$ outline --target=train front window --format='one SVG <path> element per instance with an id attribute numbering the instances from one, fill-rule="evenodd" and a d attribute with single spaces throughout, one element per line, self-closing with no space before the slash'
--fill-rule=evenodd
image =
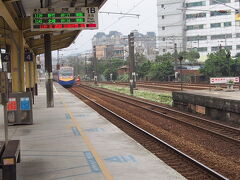
<path id="1" fill-rule="evenodd" d="M 61 72 L 61 75 L 64 76 L 73 76 L 73 73 L 71 72 Z"/>

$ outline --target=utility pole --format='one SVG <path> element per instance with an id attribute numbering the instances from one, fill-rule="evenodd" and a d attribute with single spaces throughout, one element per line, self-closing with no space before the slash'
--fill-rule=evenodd
<path id="1" fill-rule="evenodd" d="M 177 62 L 178 58 L 177 53 L 177 43 L 174 43 L 174 51 L 175 65 L 174 70 L 177 70 Z"/>
<path id="2" fill-rule="evenodd" d="M 87 58 L 85 54 L 85 79 L 87 76 L 87 69 L 86 62 Z"/>
<path id="3" fill-rule="evenodd" d="M 134 33 L 130 33 L 130 35 L 128 35 L 129 51 L 129 72 L 130 88 L 130 94 L 133 95 L 133 88 L 137 87 L 136 86 L 135 77 L 136 73 L 135 75 L 135 66 L 134 51 Z"/>
<path id="4" fill-rule="evenodd" d="M 97 72 L 97 62 L 96 51 L 96 47 L 94 44 L 93 49 L 93 73 L 94 79 L 94 83 L 96 86 L 98 81 Z"/>
<path id="5" fill-rule="evenodd" d="M 226 56 L 228 63 L 228 76 L 230 77 L 231 72 L 230 71 L 230 61 L 231 55 L 229 50 L 226 55 Z"/>
<path id="6" fill-rule="evenodd" d="M 182 63 L 183 57 L 181 56 L 179 56 L 178 59 L 180 62 L 180 75 L 181 87 L 181 91 L 183 91 L 183 79 L 182 76 L 183 78 L 182 69 Z"/>

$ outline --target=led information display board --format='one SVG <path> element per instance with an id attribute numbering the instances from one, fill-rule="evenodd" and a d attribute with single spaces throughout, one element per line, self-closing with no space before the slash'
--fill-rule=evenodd
<path id="1" fill-rule="evenodd" d="M 77 7 L 73 8 L 44 8 L 34 9 L 31 18 L 31 30 L 34 31 L 51 31 L 74 30 L 95 29 L 99 28 L 98 27 L 98 8 L 96 7 Z"/>

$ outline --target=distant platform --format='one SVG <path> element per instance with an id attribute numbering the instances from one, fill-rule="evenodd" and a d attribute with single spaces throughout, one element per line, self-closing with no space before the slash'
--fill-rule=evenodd
<path id="1" fill-rule="evenodd" d="M 181 91 L 173 92 L 173 102 L 174 106 L 179 108 L 179 109 L 198 113 L 203 114 L 211 118 L 216 120 L 231 121 L 240 124 L 240 92 L 239 90 L 229 91 L 224 91 L 204 90 L 193 90 L 189 91 Z"/>

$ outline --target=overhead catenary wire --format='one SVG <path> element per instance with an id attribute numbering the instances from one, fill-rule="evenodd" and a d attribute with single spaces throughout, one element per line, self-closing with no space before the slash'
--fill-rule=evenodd
<path id="1" fill-rule="evenodd" d="M 217 0 L 212 0 L 214 1 L 225 6 L 233 9 L 237 11 L 239 10 L 235 8 L 226 4 L 222 2 Z"/>
<path id="2" fill-rule="evenodd" d="M 102 31 L 104 31 L 116 24 L 120 22 L 118 21 L 123 17 L 125 16 L 122 16 L 120 17 L 115 21 L 111 24 L 102 29 Z M 127 14 L 129 13 L 136 8 L 142 3 L 146 0 L 142 0 L 139 2 L 126 12 L 124 13 Z M 86 44 L 90 39 L 89 39 L 85 41 L 84 42 L 83 44 Z"/>
<path id="3" fill-rule="evenodd" d="M 98 13 L 107 14 L 112 14 L 119 15 L 123 15 L 126 16 L 124 15 L 130 16 L 134 16 L 138 17 L 141 15 L 139 14 L 133 14 L 129 13 L 115 12 L 108 12 L 102 11 Z"/>
<path id="4" fill-rule="evenodd" d="M 129 13 L 137 7 L 146 0 L 143 0 L 141 1 L 134 6 L 129 10 L 125 13 Z M 103 29 L 103 31 L 114 25 L 119 22 L 119 21 L 121 18 L 121 16 L 119 20 L 119 18 L 111 24 Z"/>

